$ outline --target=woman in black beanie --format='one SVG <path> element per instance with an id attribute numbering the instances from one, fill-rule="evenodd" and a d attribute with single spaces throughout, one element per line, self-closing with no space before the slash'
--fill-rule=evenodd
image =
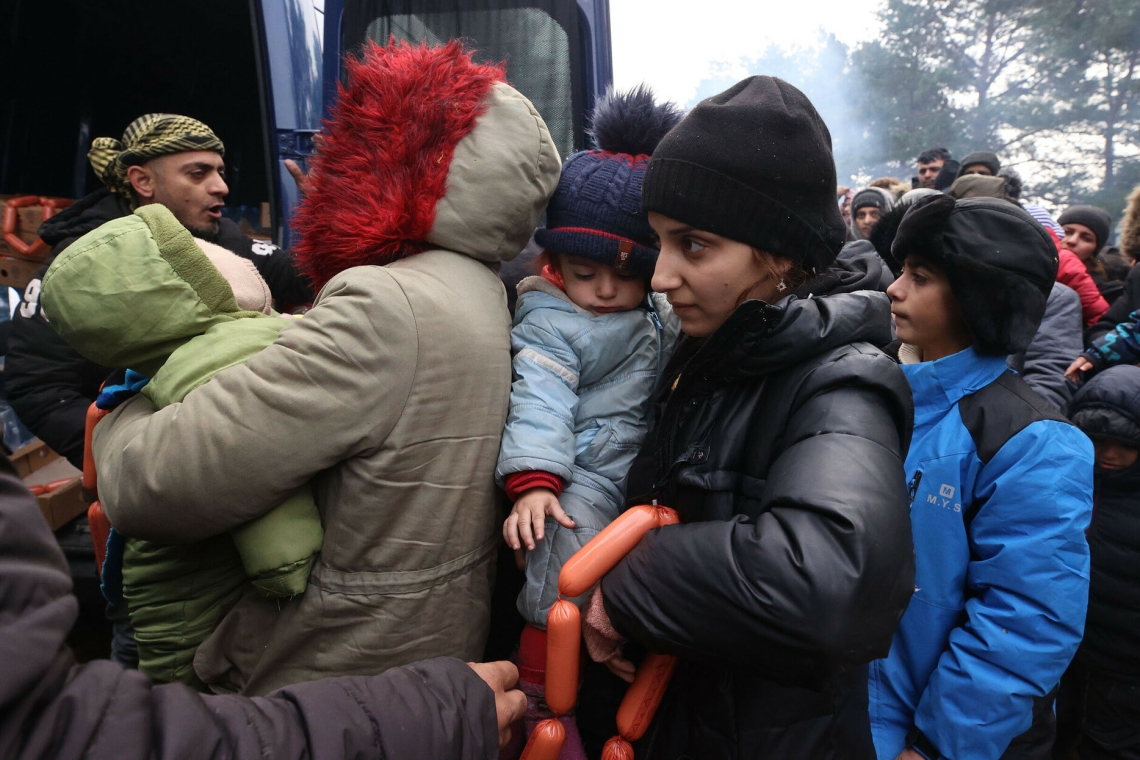
<path id="1" fill-rule="evenodd" d="M 687 336 L 667 369 L 654 406 L 651 430 L 630 476 L 631 504 L 654 501 L 678 509 L 684 523 L 652 531 L 603 581 L 586 609 L 586 640 L 592 656 L 620 675 L 630 673 L 619 646 L 627 639 L 682 658 L 665 700 L 637 750 L 637 758 L 874 758 L 867 712 L 867 662 L 887 654 L 893 632 L 913 590 L 914 564 L 903 463 L 912 425 L 911 391 L 898 367 L 875 347 L 892 340 L 889 300 L 875 289 L 883 266 L 874 252 L 836 262 L 845 231 L 834 197 L 836 179 L 829 132 L 807 97 L 783 80 L 755 76 L 700 104 L 659 144 L 647 169 L 641 202 L 662 242 L 652 287 L 668 296 Z"/>

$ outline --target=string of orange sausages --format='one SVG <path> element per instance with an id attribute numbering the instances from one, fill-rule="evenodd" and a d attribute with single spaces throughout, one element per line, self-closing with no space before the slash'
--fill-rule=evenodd
<path id="1" fill-rule="evenodd" d="M 635 547 L 649 530 L 679 522 L 677 512 L 665 507 L 642 505 L 629 509 L 600 532 L 566 562 L 559 575 L 559 597 L 548 615 L 545 698 L 550 710 L 559 717 L 572 709 L 577 699 L 581 643 L 581 624 L 579 607 L 565 598 L 582 596 Z M 641 738 L 657 710 L 676 665 L 676 658 L 668 655 L 649 654 L 638 670 L 633 683 L 623 699 L 617 718 L 619 735 L 609 740 L 603 749 L 602 760 L 633 760 L 632 742 Z M 520 760 L 557 760 L 565 740 L 565 730 L 558 717 L 540 722 L 532 734 Z"/>

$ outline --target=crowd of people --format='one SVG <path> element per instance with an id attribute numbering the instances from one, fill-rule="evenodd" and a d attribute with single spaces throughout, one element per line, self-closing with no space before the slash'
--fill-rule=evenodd
<path id="1" fill-rule="evenodd" d="M 516 758 L 541 720 L 561 722 L 564 760 L 604 757 L 622 696 L 648 652 L 679 657 L 663 701 L 634 751 L 637 758 L 1140 759 L 1140 267 L 1140 188 L 1132 194 L 1114 246 L 1114 219 L 1102 209 L 1075 205 L 1058 216 L 1022 199 L 1022 178 L 993 152 L 923 151 L 911 182 L 885 177 L 860 188 L 838 187 L 829 131 L 807 96 L 782 79 L 754 75 L 684 113 L 643 87 L 601 98 L 591 119 L 592 148 L 561 158 L 541 116 L 494 65 L 480 64 L 462 47 L 389 44 L 355 58 L 301 186 L 292 252 L 246 237 L 224 217 L 224 145 L 208 126 L 186 116 L 151 114 L 132 122 L 121 139 L 97 138 L 88 157 L 104 186 L 40 227 L 54 257 L 16 307 L 4 377 L 11 405 L 34 433 L 79 467 L 88 406 L 107 410 L 90 443 L 111 532 L 100 574 L 115 632 L 111 660 L 77 664 L 64 642 L 77 613 L 62 555 L 9 462 L 0 463 L 0 672 L 0 757 Z M 580 597 L 584 657 L 576 710 L 552 712 L 545 699 L 548 619 L 563 565 L 631 505 L 669 505 L 681 521 L 655 529 Z M 509 659 L 483 663 L 491 630 L 509 637 Z M 507 588 L 517 608 L 492 603 Z"/>

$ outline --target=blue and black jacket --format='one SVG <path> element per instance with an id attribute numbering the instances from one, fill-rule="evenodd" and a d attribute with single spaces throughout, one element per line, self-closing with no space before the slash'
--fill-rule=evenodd
<path id="1" fill-rule="evenodd" d="M 1116 325 L 1112 329 L 1093 341 L 1083 355 L 1094 365 L 1094 371 L 1100 371 L 1112 366 L 1123 364 L 1140 364 L 1140 311 L 1135 311 L 1128 315 L 1127 320 Z"/>
<path id="2" fill-rule="evenodd" d="M 916 557 L 916 590 L 895 634 L 888 657 L 871 664 L 869 691 L 872 732 L 879 760 L 892 760 L 908 746 L 931 758 L 982 760 L 1000 758 L 1014 741 L 1031 741 L 1049 719 L 1053 692 L 1082 639 L 1089 585 L 1089 552 L 1084 533 L 1091 519 L 1093 452 L 1090 440 L 1006 369 L 1005 357 L 980 356 L 971 348 L 936 361 L 902 365 L 915 397 L 915 431 L 905 466 L 911 494 L 911 518 Z M 1040 738 L 1047 748 L 1052 734 Z"/>

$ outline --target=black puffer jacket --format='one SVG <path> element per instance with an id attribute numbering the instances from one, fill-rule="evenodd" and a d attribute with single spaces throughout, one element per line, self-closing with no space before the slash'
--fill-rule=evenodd
<path id="1" fill-rule="evenodd" d="M 654 649 L 683 657 L 665 700 L 636 755 L 640 758 L 873 758 L 867 710 L 866 662 L 887 655 L 894 630 L 913 591 L 914 559 L 903 465 L 912 427 L 913 406 L 909 386 L 899 368 L 874 346 L 892 338 L 888 298 L 873 290 L 880 276 L 881 261 L 872 253 L 843 261 L 804 289 L 814 293 L 779 308 L 754 300 L 741 305 L 713 336 L 677 355 L 657 403 L 656 423 L 632 473 L 630 491 L 679 510 L 684 524 L 653 531 L 602 582 L 604 605 L 616 629 Z"/>
<path id="2" fill-rule="evenodd" d="M 1112 674 L 1117 677 L 1140 678 L 1140 516 L 1140 466 L 1139 462 L 1126 470 L 1111 472 L 1098 468 L 1095 472 L 1093 519 L 1087 535 L 1091 558 L 1090 590 L 1084 637 L 1076 660 L 1086 667 Z M 1106 437 L 1125 441 L 1140 447 L 1140 368 L 1130 365 L 1111 368 L 1097 375 L 1077 392 L 1071 406 L 1073 422 L 1091 438 Z"/>
<path id="3" fill-rule="evenodd" d="M 40 284 L 46 265 L 27 286 L 13 318 L 4 373 L 4 384 L 10 403 L 24 424 L 50 447 L 78 467 L 82 466 L 83 442 L 86 410 L 95 398 L 99 387 L 112 371 L 83 358 L 55 333 L 39 307 Z M 223 218 L 214 242 L 253 262 L 268 285 L 274 298 L 282 303 L 297 304 L 312 300 L 311 288 L 305 278 L 296 270 L 290 253 L 271 244 L 251 239 L 242 234 L 237 224 Z M 53 248 L 52 259 L 80 237 L 110 221 L 131 214 L 131 209 L 124 200 L 104 188 L 80 200 L 43 224 L 38 231 L 41 238 Z"/>

